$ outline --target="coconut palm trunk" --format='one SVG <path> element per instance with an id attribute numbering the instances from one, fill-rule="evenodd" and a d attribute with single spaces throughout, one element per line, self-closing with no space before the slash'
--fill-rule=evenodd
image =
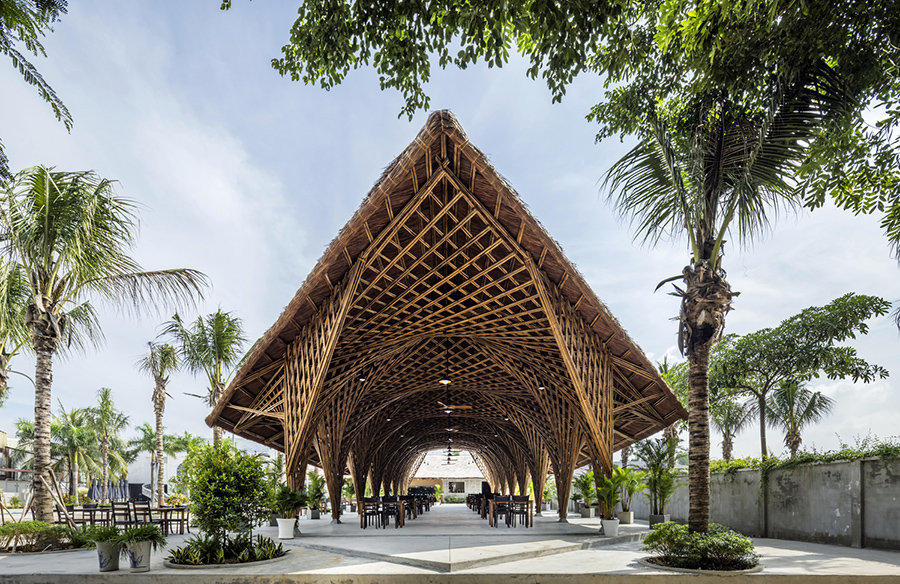
<path id="1" fill-rule="evenodd" d="M 56 340 L 36 333 L 34 334 L 34 342 L 36 362 L 35 377 L 35 402 L 34 419 L 35 423 L 33 453 L 34 464 L 33 485 L 35 520 L 53 524 L 54 520 L 52 495 L 48 487 L 51 483 L 50 427 L 52 418 L 51 397 L 52 375 L 52 356 L 56 347 Z"/>
<path id="2" fill-rule="evenodd" d="M 725 315 L 731 308 L 732 292 L 719 266 L 712 267 L 706 260 L 702 260 L 696 265 L 686 267 L 683 273 L 686 286 L 682 301 L 680 341 L 688 357 L 689 367 L 689 528 L 691 532 L 706 532 L 709 524 L 709 498 L 710 494 L 709 471 L 710 466 L 709 375 L 710 351 L 718 340 L 724 325 Z"/>
<path id="3" fill-rule="evenodd" d="M 101 502 L 104 504 L 108 503 L 108 491 L 109 469 L 109 449 L 110 447 L 107 439 L 102 440 L 100 445 L 102 460 L 102 470 L 101 493 Z"/>
<path id="4" fill-rule="evenodd" d="M 165 408 L 166 390 L 164 380 L 157 378 L 153 399 L 155 415 L 156 448 L 157 472 L 156 498 L 159 506 L 165 505 L 164 494 L 164 445 L 163 422 L 163 416 Z"/>
<path id="5" fill-rule="evenodd" d="M 760 426 L 761 459 L 766 461 L 768 452 L 767 446 L 766 433 L 767 418 L 766 413 L 766 398 L 765 394 L 757 394 L 758 406 L 758 411 Z"/>

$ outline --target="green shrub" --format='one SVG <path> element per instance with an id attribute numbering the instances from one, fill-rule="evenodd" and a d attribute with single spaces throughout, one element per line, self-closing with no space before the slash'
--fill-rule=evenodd
<path id="1" fill-rule="evenodd" d="M 218 446 L 208 445 L 192 450 L 182 468 L 191 498 L 190 511 L 200 529 L 214 537 L 219 541 L 224 541 L 226 533 L 257 524 L 268 517 L 265 476 L 261 460 L 256 456 L 244 454 L 227 441 Z"/>
<path id="2" fill-rule="evenodd" d="M 23 505 L 22 500 L 18 497 L 14 496 L 10 498 L 10 499 L 8 507 L 12 509 L 19 509 L 23 507 Z"/>
<path id="3" fill-rule="evenodd" d="M 220 542 L 217 538 L 208 534 L 195 536 L 187 541 L 185 545 L 171 550 L 168 560 L 176 564 L 199 565 L 210 565 L 228 563 L 242 563 L 266 560 L 284 556 L 286 552 L 281 544 L 257 534 L 255 541 L 250 535 L 245 533 L 226 538 Z"/>
<path id="4" fill-rule="evenodd" d="M 23 521 L 18 523 L 12 522 L 0 525 L 0 549 L 10 548 L 17 549 L 24 551 L 32 551 L 35 547 L 35 542 L 40 533 L 51 526 L 45 522 L 33 521 Z"/>
<path id="5" fill-rule="evenodd" d="M 707 533 L 689 533 L 687 526 L 669 522 L 655 525 L 644 541 L 644 550 L 651 552 L 653 560 L 663 565 L 682 568 L 713 570 L 740 570 L 752 568 L 758 563 L 759 558 L 750 539 L 719 524 L 710 524 Z"/>

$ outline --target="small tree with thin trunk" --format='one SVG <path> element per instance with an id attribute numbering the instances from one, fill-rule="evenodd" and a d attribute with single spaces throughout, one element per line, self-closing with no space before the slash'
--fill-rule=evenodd
<path id="1" fill-rule="evenodd" d="M 756 399 L 755 411 L 760 423 L 760 445 L 762 458 L 767 458 L 766 427 L 768 423 L 767 400 L 771 392 L 788 382 L 805 382 L 824 374 L 830 379 L 847 378 L 868 383 L 877 378 L 885 378 L 889 374 L 882 366 L 870 364 L 858 356 L 854 348 L 838 344 L 868 331 L 867 319 L 888 314 L 890 303 L 880 298 L 849 293 L 822 307 L 810 307 L 783 321 L 777 327 L 764 329 L 744 336 L 729 335 L 721 342 L 719 362 L 723 386 Z"/>
<path id="2" fill-rule="evenodd" d="M 120 433 L 129 426 L 129 417 L 116 410 L 111 394 L 111 388 L 101 388 L 98 392 L 98 405 L 92 408 L 93 418 L 93 426 L 99 439 L 99 444 L 102 461 L 101 503 L 106 503 L 108 499 L 109 463 L 110 446 L 115 441 Z"/>
<path id="3" fill-rule="evenodd" d="M 794 381 L 787 381 L 775 390 L 767 404 L 767 413 L 769 424 L 773 427 L 780 427 L 786 432 L 784 441 L 790 452 L 791 457 L 794 457 L 802 441 L 801 432 L 807 426 L 820 421 L 825 416 L 831 412 L 834 406 L 834 400 L 820 392 L 813 392 Z"/>
<path id="4" fill-rule="evenodd" d="M 206 395 L 188 394 L 204 400 L 211 407 L 215 407 L 225 387 L 232 368 L 239 363 L 242 355 L 241 351 L 246 339 L 243 332 L 241 320 L 232 314 L 219 309 L 214 313 L 199 318 L 188 326 L 177 313 L 173 317 L 165 326 L 164 334 L 172 335 L 179 347 L 179 355 L 184 366 L 194 375 L 202 372 L 206 375 L 209 385 Z M 222 438 L 222 429 L 215 425 L 213 431 L 214 445 L 218 445 Z"/>
<path id="5" fill-rule="evenodd" d="M 165 505 L 164 494 L 164 447 L 163 418 L 167 393 L 166 389 L 170 373 L 177 370 L 178 364 L 177 352 L 171 345 L 148 342 L 148 352 L 138 363 L 139 369 L 152 377 L 155 383 L 152 399 L 155 417 L 156 453 L 157 468 L 156 491 L 156 498 L 159 506 Z"/>

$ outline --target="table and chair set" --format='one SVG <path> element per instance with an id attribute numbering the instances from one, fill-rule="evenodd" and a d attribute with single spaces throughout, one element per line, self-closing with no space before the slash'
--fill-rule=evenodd
<path id="1" fill-rule="evenodd" d="M 189 517 L 186 506 L 171 506 L 153 507 L 149 501 L 142 502 L 138 501 L 113 501 L 110 506 L 99 506 L 95 504 L 89 504 L 78 507 L 70 505 L 65 505 L 65 512 L 58 504 L 55 510 L 57 523 L 68 523 L 66 516 L 76 525 L 97 525 L 123 527 L 146 524 L 157 524 L 165 535 L 178 534 L 190 533 Z"/>
<path id="2" fill-rule="evenodd" d="M 371 525 L 377 528 L 387 528 L 393 517 L 395 529 L 404 527 L 406 520 L 414 520 L 420 515 L 430 510 L 433 495 L 431 493 L 419 492 L 411 488 L 408 495 L 375 497 L 364 497 L 360 503 L 359 507 L 360 527 L 364 529 Z"/>
<path id="3" fill-rule="evenodd" d="M 478 513 L 482 519 L 487 519 L 490 527 L 498 527 L 501 521 L 505 523 L 507 527 L 516 527 L 520 523 L 526 527 L 533 527 L 534 503 L 527 495 L 502 495 L 498 493 L 482 494 L 467 494 L 466 503 L 469 508 Z"/>

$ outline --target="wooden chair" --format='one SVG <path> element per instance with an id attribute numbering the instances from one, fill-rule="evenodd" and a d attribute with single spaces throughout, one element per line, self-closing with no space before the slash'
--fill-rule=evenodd
<path id="1" fill-rule="evenodd" d="M 529 519 L 528 506 L 529 498 L 527 495 L 517 496 L 513 495 L 510 503 L 509 512 L 511 519 L 512 527 L 516 527 L 516 522 L 517 518 L 521 518 L 526 528 L 529 527 Z"/>
<path id="2" fill-rule="evenodd" d="M 155 524 L 161 527 L 165 531 L 167 527 L 161 517 L 154 517 L 151 509 L 151 505 L 149 501 L 135 501 L 133 505 L 135 517 L 135 522 L 139 524 Z"/>
<path id="3" fill-rule="evenodd" d="M 494 513 L 493 522 L 493 526 L 497 529 L 499 522 L 499 517 L 503 514 L 507 527 L 510 527 L 510 500 L 508 496 L 503 496 L 495 495 L 493 509 Z"/>
<path id="4" fill-rule="evenodd" d="M 395 529 L 400 526 L 401 517 L 399 515 L 399 506 L 394 503 L 398 502 L 398 496 L 384 496 L 382 499 L 382 527 L 386 528 L 390 521 L 390 517 L 394 517 L 395 521 Z"/>
<path id="5" fill-rule="evenodd" d="M 112 501 L 111 504 L 111 524 L 117 527 L 121 526 L 128 527 L 135 523 L 135 519 L 132 511 L 131 506 L 128 502 Z"/>
<path id="6" fill-rule="evenodd" d="M 380 506 L 374 497 L 366 497 L 362 499 L 364 504 L 363 521 L 363 530 L 368 526 L 370 519 L 374 523 L 376 528 L 380 528 L 382 520 L 382 512 Z"/>

